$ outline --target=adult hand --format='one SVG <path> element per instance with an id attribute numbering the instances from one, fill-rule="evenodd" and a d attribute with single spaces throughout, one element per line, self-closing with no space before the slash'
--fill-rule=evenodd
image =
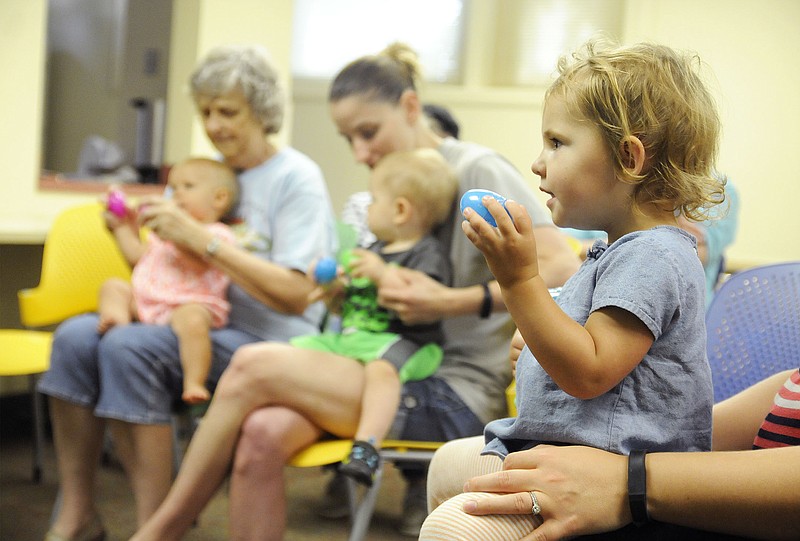
<path id="1" fill-rule="evenodd" d="M 525 345 L 525 342 L 518 328 L 516 329 L 512 338 L 510 345 L 509 358 L 511 363 L 512 377 L 516 377 L 516 365 L 519 357 Z"/>
<path id="2" fill-rule="evenodd" d="M 501 471 L 471 479 L 464 485 L 465 492 L 495 492 L 498 497 L 469 500 L 464 504 L 464 511 L 473 515 L 506 514 L 531 514 L 531 491 L 535 491 L 541 510 L 542 524 L 523 540 L 550 541 L 571 536 L 613 531 L 632 522 L 627 500 L 627 457 L 590 447 L 540 445 L 532 449 L 510 454 L 505 460 Z"/>
<path id="3" fill-rule="evenodd" d="M 209 239 L 209 235 L 198 221 L 176 205 L 172 200 L 159 197 L 151 197 L 144 199 L 140 202 L 138 215 L 139 223 L 153 231 L 160 239 L 172 242 L 177 246 L 187 249 L 201 255 Z"/>
<path id="4" fill-rule="evenodd" d="M 482 252 L 494 276 L 502 287 L 512 287 L 517 284 L 526 282 L 539 275 L 536 245 L 531 218 L 523 206 L 511 200 L 506 201 L 505 208 L 491 196 L 485 196 L 482 201 L 497 222 L 497 227 L 491 227 L 477 212 L 467 207 L 464 212 L 465 221 L 462 222 L 462 230 L 473 244 Z"/>
<path id="5" fill-rule="evenodd" d="M 399 267 L 393 272 L 397 279 L 380 285 L 378 292 L 378 299 L 380 304 L 386 308 L 394 311 L 405 324 L 416 324 L 437 321 L 447 315 L 446 306 L 446 296 L 449 288 L 420 271 Z"/>
<path id="6" fill-rule="evenodd" d="M 319 301 L 323 301 L 326 305 L 329 311 L 339 314 L 345 291 L 345 283 L 343 280 L 343 273 L 341 268 L 337 266 L 337 276 L 332 280 L 325 284 L 316 284 L 310 292 L 308 296 L 308 303 L 312 304 Z M 309 280 L 313 281 L 310 277 L 315 276 L 316 268 L 320 261 L 315 259 L 310 266 L 306 274 Z"/>

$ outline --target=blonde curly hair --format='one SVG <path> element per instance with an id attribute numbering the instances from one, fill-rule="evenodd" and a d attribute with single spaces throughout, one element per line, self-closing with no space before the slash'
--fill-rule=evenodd
<path id="1" fill-rule="evenodd" d="M 645 43 L 628 46 L 618 46 L 600 37 L 588 42 L 572 55 L 562 57 L 558 63 L 559 76 L 546 92 L 546 99 L 556 95 L 563 98 L 576 117 L 592 122 L 598 127 L 613 157 L 619 177 L 634 186 L 635 205 L 652 203 L 682 213 L 689 219 L 700 221 L 708 218 L 708 209 L 724 201 L 725 178 L 715 173 L 720 133 L 720 121 L 713 98 L 698 74 L 700 62 L 696 55 L 682 54 L 667 46 Z M 631 136 L 640 139 L 646 151 L 646 166 L 640 175 L 634 175 L 626 168 L 627 162 L 623 142 Z"/>

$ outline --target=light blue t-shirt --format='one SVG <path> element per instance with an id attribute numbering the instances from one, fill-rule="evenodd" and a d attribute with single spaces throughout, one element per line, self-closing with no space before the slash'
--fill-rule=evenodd
<path id="1" fill-rule="evenodd" d="M 583 325 L 593 311 L 606 307 L 619 307 L 633 314 L 647 326 L 655 340 L 640 364 L 609 392 L 589 400 L 578 399 L 562 391 L 538 363 L 526 345 L 517 363 L 517 397 L 518 417 L 492 421 L 485 428 L 486 447 L 483 452 L 501 456 L 542 443 L 581 444 L 623 454 L 636 450 L 663 451 L 708 451 L 711 446 L 711 415 L 713 396 L 710 368 L 707 360 L 703 297 L 704 275 L 696 250 L 695 238 L 678 227 L 658 226 L 649 230 L 629 233 L 610 245 L 597 241 L 579 270 L 563 287 L 556 301 L 571 318 Z"/>
<path id="2" fill-rule="evenodd" d="M 335 251 L 336 241 L 334 216 L 324 178 L 318 165 L 305 155 L 287 146 L 261 165 L 239 173 L 239 203 L 231 213 L 237 223 L 232 225 L 240 246 L 261 258 L 287 268 L 305 272 L 315 258 L 332 255 Z M 301 315 L 297 316 L 277 312 L 251 296 L 235 284 L 231 284 L 228 295 L 231 306 L 229 325 L 265 339 L 288 339 L 294 336 L 318 332 L 325 307 L 320 303 L 313 304 Z"/>

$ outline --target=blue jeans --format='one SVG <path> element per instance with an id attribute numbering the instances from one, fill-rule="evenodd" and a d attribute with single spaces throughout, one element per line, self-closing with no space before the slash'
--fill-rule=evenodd
<path id="1" fill-rule="evenodd" d="M 443 379 L 434 376 L 423 380 L 404 383 L 400 405 L 392 432 L 404 440 L 445 441 L 483 434 L 484 424 L 479 419 Z M 403 463 L 399 462 L 395 465 L 400 469 L 406 478 L 425 476 L 428 466 L 417 463 Z"/>
<path id="2" fill-rule="evenodd" d="M 182 371 L 179 359 L 177 338 L 168 326 L 148 325 L 137 323 L 112 328 L 102 336 L 96 332 L 98 317 L 95 313 L 72 317 L 58 327 L 54 336 L 50 367 L 39 382 L 38 391 L 83 407 L 92 408 L 98 417 L 110 418 L 137 424 L 166 424 L 170 422 L 173 404 L 180 399 L 182 388 Z M 212 331 L 212 364 L 207 383 L 213 388 L 238 347 L 245 344 L 260 341 L 258 337 L 239 330 L 227 328 Z"/>

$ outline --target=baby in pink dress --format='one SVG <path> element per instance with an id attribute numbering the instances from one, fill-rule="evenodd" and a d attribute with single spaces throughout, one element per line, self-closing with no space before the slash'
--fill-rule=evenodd
<path id="1" fill-rule="evenodd" d="M 211 396 L 205 385 L 211 362 L 210 330 L 227 325 L 230 306 L 226 297 L 230 280 L 226 273 L 208 261 L 150 233 L 145 243 L 136 235 L 117 235 L 116 239 L 127 259 L 133 265 L 132 284 L 116 278 L 109 280 L 100 289 L 98 332 L 102 334 L 114 326 L 137 321 L 148 324 L 170 325 L 178 339 L 181 364 L 183 369 L 183 401 L 192 404 L 208 401 Z M 201 158 L 192 158 L 175 165 L 170 171 L 168 182 L 174 204 L 205 225 L 215 238 L 210 247 L 222 242 L 235 243 L 234 231 L 219 221 L 235 203 L 237 192 L 236 174 L 223 163 Z M 135 219 L 135 211 L 128 209 L 126 219 Z"/>

